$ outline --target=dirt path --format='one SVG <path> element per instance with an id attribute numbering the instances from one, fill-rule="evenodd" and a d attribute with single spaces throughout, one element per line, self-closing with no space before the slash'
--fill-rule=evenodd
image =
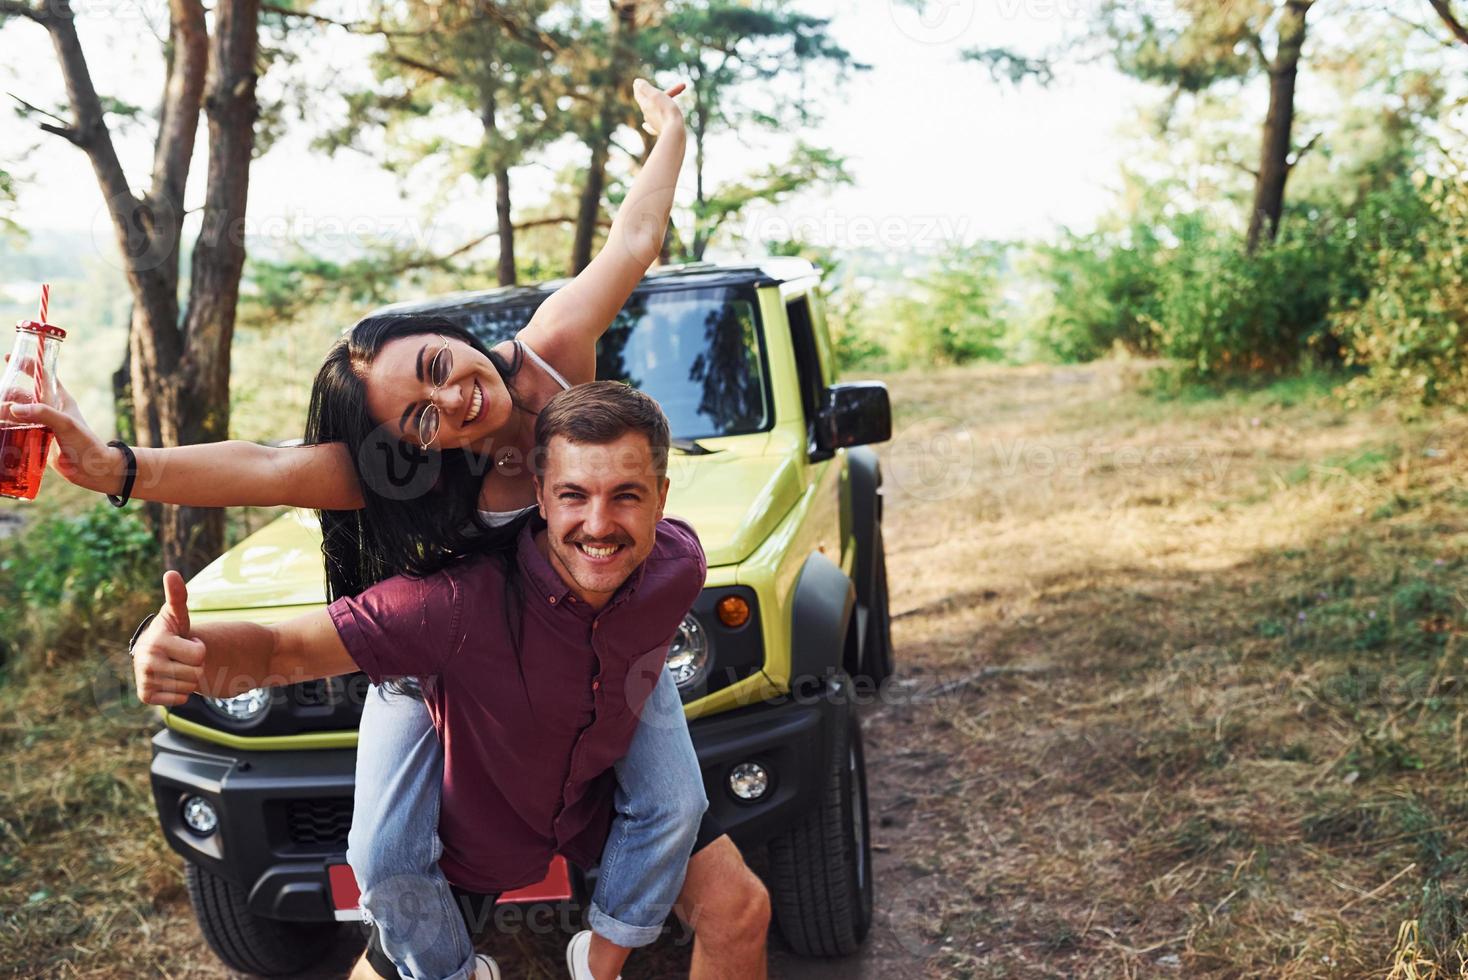
<path id="1" fill-rule="evenodd" d="M 882 451 L 887 482 L 885 526 L 899 675 L 864 717 L 877 892 L 875 928 L 862 954 L 836 962 L 800 961 L 771 937 L 771 976 L 796 980 L 938 977 L 1386 977 L 1395 958 L 1427 978 L 1459 975 L 1449 947 L 1465 928 L 1468 737 L 1468 425 L 1461 416 L 1430 415 L 1408 426 L 1384 409 L 1346 409 L 1306 383 L 1211 399 L 1162 402 L 1135 391 L 1139 368 L 1107 363 L 1079 369 L 956 369 L 890 377 L 898 434 Z M 0 883 L 22 896 L 53 878 L 76 882 L 64 896 L 96 910 L 86 944 L 55 937 L 57 976 L 224 976 L 194 927 L 172 858 L 158 842 L 144 775 L 125 793 L 95 772 L 145 773 L 146 749 L 127 731 L 117 742 L 38 741 L 35 767 L 0 787 L 0 811 L 10 792 L 43 877 L 0 858 Z M 563 933 L 501 935 L 494 949 L 512 977 L 560 978 Z M 628 978 L 686 977 L 689 949 L 670 940 L 633 959 Z M 36 731 L 64 732 L 63 708 L 28 707 L 30 722 L 0 730 L 0 749 Z M 85 849 L 46 827 L 109 803 L 119 816 L 91 827 Z M 357 944 L 349 935 L 317 978 L 343 977 Z M 82 857 L 104 845 L 113 857 L 100 876 Z M 1397 943 L 1401 925 L 1411 922 L 1418 945 Z"/>

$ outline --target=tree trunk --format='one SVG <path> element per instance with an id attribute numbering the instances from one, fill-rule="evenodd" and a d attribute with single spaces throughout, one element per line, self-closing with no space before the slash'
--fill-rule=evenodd
<path id="1" fill-rule="evenodd" d="M 1313 0 L 1287 0 L 1280 24 L 1276 54 L 1268 69 L 1270 84 L 1270 98 L 1263 129 L 1260 164 L 1257 173 L 1251 214 L 1245 249 L 1252 255 L 1262 243 L 1275 241 L 1283 211 L 1285 187 L 1291 167 L 1290 159 L 1295 93 L 1299 62 L 1306 35 L 1306 16 Z"/>
<path id="2" fill-rule="evenodd" d="M 204 102 L 209 134 L 209 156 L 203 223 L 192 254 L 189 307 L 184 324 L 186 349 L 169 390 L 176 425 L 175 444 L 188 445 L 228 439 L 230 415 L 229 385 L 232 342 L 240 282 L 245 256 L 245 216 L 258 106 L 256 98 L 259 0 L 218 0 L 214 8 L 214 33 L 210 42 L 209 83 Z M 187 576 L 201 569 L 222 550 L 224 538 L 223 510 L 210 508 L 166 507 L 161 536 L 165 560 Z"/>
<path id="3" fill-rule="evenodd" d="M 508 168 L 499 165 L 495 170 L 497 223 L 500 246 L 498 264 L 498 284 L 503 285 L 514 285 L 517 280 L 517 275 L 514 246 L 514 227 L 511 215 L 511 199 L 510 180 Z"/>
<path id="4" fill-rule="evenodd" d="M 708 122 L 701 102 L 696 104 L 693 114 L 693 124 L 695 188 L 695 225 L 691 253 L 691 259 L 696 262 L 702 261 L 711 236 L 707 226 L 705 174 L 705 146 Z"/>
<path id="5" fill-rule="evenodd" d="M 1431 5 L 1456 39 L 1468 45 L 1468 26 L 1454 13 L 1450 0 L 1428 0 Z"/>
<path id="6" fill-rule="evenodd" d="M 496 158 L 494 173 L 496 196 L 497 235 L 499 243 L 497 278 L 499 286 L 512 285 L 517 281 L 514 244 L 515 231 L 511 215 L 511 192 L 509 171 L 499 147 L 500 134 L 498 129 L 495 102 L 496 96 L 493 90 L 485 91 L 482 117 L 485 139 L 490 142 Z"/>
<path id="7" fill-rule="evenodd" d="M 131 382 L 131 375 L 133 320 L 133 310 L 130 310 L 129 317 L 127 343 L 118 367 L 111 376 L 112 393 L 115 427 L 119 439 L 133 445 L 138 444 L 136 425 L 132 407 Z"/>
<path id="8" fill-rule="evenodd" d="M 569 272 L 573 277 L 590 264 L 606 181 L 606 168 L 609 160 L 611 139 L 616 130 L 625 93 L 631 57 L 631 43 L 637 31 L 638 0 L 611 0 L 611 50 L 609 55 L 608 78 L 602 91 L 599 112 L 589 143 L 591 157 L 580 197 Z"/>
<path id="9" fill-rule="evenodd" d="M 47 128 L 85 151 L 91 163 L 113 224 L 134 304 L 130 322 L 128 380 L 132 403 L 133 436 L 141 446 L 171 446 L 226 438 L 229 420 L 229 358 L 244 250 L 244 219 L 249 165 L 254 143 L 258 0 L 218 0 L 214 8 L 215 37 L 209 38 L 202 0 L 170 0 L 170 30 L 165 52 L 166 75 L 150 190 L 134 196 L 118 159 L 69 6 L 53 6 L 39 22 L 49 31 L 62 72 L 73 119 L 71 126 Z M 165 563 L 189 576 L 218 554 L 223 542 L 222 512 L 164 506 L 157 521 Z M 184 196 L 196 139 L 201 98 L 209 117 L 210 151 L 203 228 L 194 248 L 188 312 L 181 325 L 178 294 Z"/>
<path id="10" fill-rule="evenodd" d="M 569 272 L 573 277 L 583 271 L 591 260 L 595 233 L 605 186 L 605 175 L 609 154 L 611 134 L 605 124 L 606 115 L 603 111 L 603 121 L 593 138 L 591 158 L 579 202 L 571 263 Z"/>

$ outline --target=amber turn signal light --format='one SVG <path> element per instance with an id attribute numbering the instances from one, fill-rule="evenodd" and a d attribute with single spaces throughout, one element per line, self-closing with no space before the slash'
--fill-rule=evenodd
<path id="1" fill-rule="evenodd" d="M 718 618 L 723 625 L 730 628 L 737 628 L 744 625 L 749 619 L 751 614 L 749 603 L 743 597 L 731 595 L 723 598 L 718 602 L 716 608 Z"/>

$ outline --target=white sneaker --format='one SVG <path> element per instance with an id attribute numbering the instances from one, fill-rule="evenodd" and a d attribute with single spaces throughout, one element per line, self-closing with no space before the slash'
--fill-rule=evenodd
<path id="1" fill-rule="evenodd" d="M 569 974 L 572 980 L 594 980 L 594 976 L 589 965 L 589 950 L 593 933 L 589 930 L 583 930 L 572 937 L 567 946 L 566 958 Z M 621 980 L 620 975 L 616 980 Z"/>
<path id="2" fill-rule="evenodd" d="M 501 972 L 495 960 L 486 954 L 475 954 L 475 971 L 473 975 L 474 980 L 501 980 Z"/>

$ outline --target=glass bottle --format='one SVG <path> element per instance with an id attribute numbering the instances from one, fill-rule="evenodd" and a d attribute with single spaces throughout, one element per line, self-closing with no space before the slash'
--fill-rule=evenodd
<path id="1" fill-rule="evenodd" d="M 39 402 L 57 406 L 56 370 L 60 343 L 67 336 L 64 330 L 48 323 L 27 320 L 17 324 L 15 342 L 0 378 L 0 404 L 8 403 L 21 404 Z M 39 489 L 53 435 L 49 428 L 39 424 L 0 419 L 0 496 L 34 500 Z"/>

